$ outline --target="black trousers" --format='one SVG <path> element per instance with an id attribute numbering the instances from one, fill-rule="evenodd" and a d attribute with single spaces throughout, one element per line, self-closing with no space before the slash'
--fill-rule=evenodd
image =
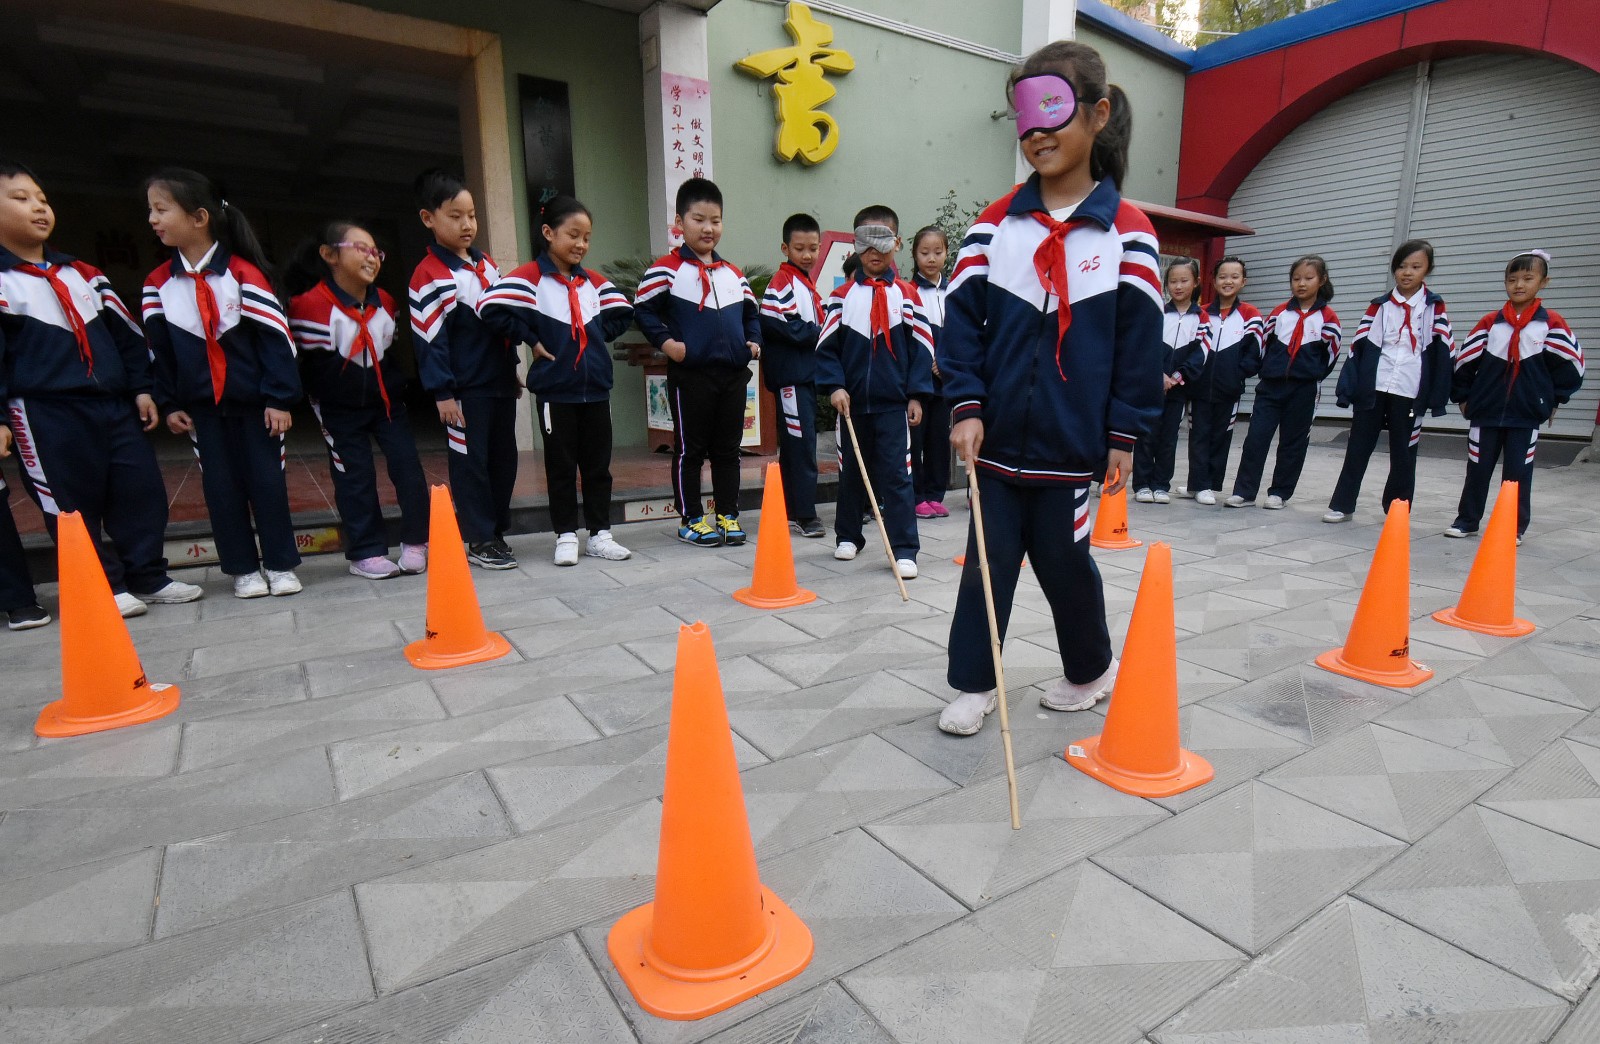
<path id="1" fill-rule="evenodd" d="M 1046 487 L 1013 485 L 980 469 L 978 478 L 997 622 L 1003 643 L 1024 555 L 1028 560 L 1052 609 L 1065 677 L 1074 684 L 1085 684 L 1102 676 L 1113 660 L 1101 578 L 1090 552 L 1088 484 Z M 970 522 L 966 556 L 949 638 L 948 685 L 961 692 L 981 692 L 996 686 L 975 532 Z"/>
<path id="2" fill-rule="evenodd" d="M 1525 532 L 1531 520 L 1531 494 L 1538 429 L 1474 425 L 1469 430 L 1468 461 L 1465 481 L 1454 526 L 1469 532 L 1477 530 L 1484 514 L 1496 460 L 1503 456 L 1501 475 L 1503 481 L 1518 482 L 1518 536 Z"/>
<path id="3" fill-rule="evenodd" d="M 1192 403 L 1189 442 L 1189 461 L 1188 488 L 1191 493 L 1206 490 L 1220 490 L 1225 476 L 1237 412 L 1238 401 L 1217 402 L 1195 399 Z"/>
<path id="4" fill-rule="evenodd" d="M 58 514 L 68 511 L 79 512 L 95 546 L 113 592 L 152 593 L 169 583 L 164 543 L 168 512 L 167 494 L 153 449 L 131 404 L 123 399 L 92 397 L 11 399 L 7 417 L 15 439 L 13 454 L 18 460 L 24 489 L 41 509 L 50 537 L 56 539 Z M 100 538 L 102 529 L 111 542 L 109 548 Z"/>
<path id="5" fill-rule="evenodd" d="M 932 502 L 941 504 L 949 487 L 951 452 L 949 437 L 951 405 L 943 396 L 936 396 L 924 401 L 922 421 L 918 426 L 911 428 L 911 460 L 915 503 Z"/>
<path id="6" fill-rule="evenodd" d="M 35 604 L 36 600 L 31 576 L 20 537 L 9 503 L 10 491 L 0 478 L 0 613 Z"/>
<path id="7" fill-rule="evenodd" d="M 739 512 L 740 471 L 739 464 L 750 370 L 740 366 L 688 367 L 670 364 L 667 377 L 667 392 L 675 429 L 675 438 L 672 480 L 677 511 L 687 521 L 706 513 L 701 488 L 701 466 L 708 458 L 711 463 L 712 491 L 717 513 L 736 517 Z"/>
<path id="8" fill-rule="evenodd" d="M 545 468 L 552 524 L 556 534 L 576 533 L 580 518 L 578 498 L 579 478 L 581 473 L 583 499 L 582 522 L 591 535 L 610 528 L 613 480 L 610 470 L 613 445 L 613 432 L 609 400 L 584 403 L 557 403 L 540 399 L 538 403 L 538 421 L 543 436 Z"/>
<path id="9" fill-rule="evenodd" d="M 906 413 L 897 410 L 890 412 L 853 414 L 852 418 L 874 492 L 881 501 L 884 524 L 895 557 L 915 560 L 920 549 L 920 540 L 916 524 L 910 468 L 910 430 Z M 863 513 L 872 511 L 849 438 L 849 428 L 841 415 L 836 434 L 840 463 L 835 527 L 836 539 L 853 543 L 859 548 L 865 547 Z"/>
<path id="10" fill-rule="evenodd" d="M 1169 492 L 1175 469 L 1176 451 L 1181 424 L 1187 401 L 1183 396 L 1169 394 L 1156 430 L 1136 443 L 1134 456 L 1133 487 L 1135 491 L 1146 488 Z"/>
<path id="11" fill-rule="evenodd" d="M 1378 392 L 1373 408 L 1354 411 L 1345 459 L 1329 506 L 1330 510 L 1349 513 L 1355 510 L 1361 486 L 1369 461 L 1384 427 L 1389 431 L 1389 472 L 1383 493 L 1382 504 L 1385 514 L 1393 500 L 1413 501 L 1416 463 L 1420 441 L 1422 417 L 1411 398 Z"/>
<path id="12" fill-rule="evenodd" d="M 261 410 L 248 409 L 241 413 L 215 414 L 192 412 L 193 429 L 190 434 L 202 472 L 202 483 L 221 567 L 225 574 L 236 576 L 254 572 L 262 567 L 277 571 L 292 570 L 302 561 L 295 542 L 285 479 L 286 452 L 284 436 L 271 436 L 265 429 Z"/>
<path id="13" fill-rule="evenodd" d="M 1249 501 L 1257 496 L 1270 443 L 1276 434 L 1278 441 L 1277 454 L 1269 493 L 1288 501 L 1293 495 L 1302 471 L 1308 447 L 1319 382 L 1307 380 L 1265 379 L 1258 382 L 1255 401 L 1232 493 Z"/>
<path id="14" fill-rule="evenodd" d="M 374 440 L 384 455 L 387 473 L 395 490 L 401 513 L 401 541 L 405 544 L 427 544 L 429 537 L 430 499 L 427 484 L 403 404 L 396 402 L 387 416 L 381 404 L 363 409 L 313 404 L 328 449 L 336 505 L 342 520 L 346 559 L 354 561 L 385 555 L 388 550 L 372 446 Z"/>
<path id="15" fill-rule="evenodd" d="M 503 538 L 511 523 L 510 507 L 518 466 L 515 425 L 516 399 L 508 397 L 460 397 L 458 401 L 463 414 L 465 429 L 447 427 L 450 488 L 462 537 L 469 545 Z"/>
<path id="16" fill-rule="evenodd" d="M 777 396 L 781 413 L 778 436 L 778 456 L 788 519 L 797 521 L 816 517 L 816 491 L 818 482 L 815 383 L 808 382 L 779 388 Z"/>

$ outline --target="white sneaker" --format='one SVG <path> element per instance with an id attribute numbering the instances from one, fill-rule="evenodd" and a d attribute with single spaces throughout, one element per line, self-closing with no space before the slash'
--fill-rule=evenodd
<path id="1" fill-rule="evenodd" d="M 174 580 L 170 581 L 157 591 L 137 596 L 149 604 L 181 604 L 200 599 L 205 593 L 200 586 L 181 582 Z"/>
<path id="2" fill-rule="evenodd" d="M 955 735 L 972 735 L 981 730 L 985 716 L 997 709 L 998 700 L 996 688 L 985 691 L 962 693 L 958 698 L 946 706 L 939 717 L 938 726 L 941 731 Z"/>
<path id="3" fill-rule="evenodd" d="M 1041 697 L 1040 704 L 1046 708 L 1059 711 L 1081 711 L 1090 709 L 1098 702 L 1110 695 L 1115 683 L 1120 662 L 1114 659 L 1102 676 L 1094 681 L 1083 685 L 1075 685 L 1063 678 Z"/>
<path id="4" fill-rule="evenodd" d="M 1243 508 L 1250 502 L 1245 500 L 1241 495 L 1234 494 L 1227 497 L 1223 505 L 1230 508 Z"/>
<path id="5" fill-rule="evenodd" d="M 630 559 L 632 552 L 615 541 L 609 530 L 602 530 L 589 536 L 585 549 L 585 555 L 612 561 L 620 561 Z"/>
<path id="6" fill-rule="evenodd" d="M 293 570 L 279 571 L 267 569 L 265 573 L 271 596 L 288 596 L 302 592 L 303 587 Z"/>
<path id="7" fill-rule="evenodd" d="M 1473 532 L 1465 530 L 1457 526 L 1453 525 L 1445 530 L 1443 534 L 1446 537 L 1460 539 L 1473 535 Z"/>
<path id="8" fill-rule="evenodd" d="M 1217 502 L 1214 492 L 1210 490 L 1201 490 L 1195 494 L 1195 499 L 1198 504 L 1206 506 L 1214 506 Z"/>
<path id="9" fill-rule="evenodd" d="M 576 533 L 560 533 L 555 544 L 553 562 L 556 566 L 576 566 L 579 556 L 579 543 Z"/>
<path id="10" fill-rule="evenodd" d="M 1353 514 L 1334 510 L 1328 510 L 1321 519 L 1325 523 L 1334 524 L 1346 522 L 1351 520 Z"/>
<path id="11" fill-rule="evenodd" d="M 1171 495 L 1168 491 L 1162 490 L 1154 490 L 1152 496 L 1153 502 L 1157 504 L 1169 504 L 1171 499 Z"/>
<path id="12" fill-rule="evenodd" d="M 235 597 L 243 599 L 250 599 L 268 596 L 271 592 L 268 582 L 259 570 L 251 573 L 234 576 L 234 591 Z"/>
<path id="13" fill-rule="evenodd" d="M 124 592 L 115 595 L 115 602 L 121 617 L 128 618 L 144 615 L 148 612 L 148 604 L 130 592 Z"/>
<path id="14" fill-rule="evenodd" d="M 1183 486 L 1178 486 L 1171 491 L 1171 495 L 1179 499 L 1195 499 L 1197 495 Z"/>
<path id="15" fill-rule="evenodd" d="M 908 580 L 917 578 L 918 574 L 918 568 L 917 564 L 914 560 L 906 559 L 898 559 L 895 564 L 895 567 L 899 577 L 903 580 Z"/>
<path id="16" fill-rule="evenodd" d="M 857 557 L 858 549 L 854 543 L 847 541 L 840 541 L 836 547 L 834 554 L 835 560 L 848 561 L 854 560 Z"/>
<path id="17" fill-rule="evenodd" d="M 1152 490 L 1148 488 L 1141 488 L 1136 492 L 1135 497 L 1136 502 L 1145 503 L 1154 503 L 1154 494 Z"/>
<path id="18" fill-rule="evenodd" d="M 373 556 L 364 559 L 351 561 L 348 568 L 351 574 L 368 579 L 375 580 L 389 579 L 399 575 L 401 571 L 398 565 L 382 556 Z"/>
<path id="19" fill-rule="evenodd" d="M 1262 506 L 1268 510 L 1281 510 L 1285 508 L 1285 503 L 1282 497 L 1269 494 Z"/>

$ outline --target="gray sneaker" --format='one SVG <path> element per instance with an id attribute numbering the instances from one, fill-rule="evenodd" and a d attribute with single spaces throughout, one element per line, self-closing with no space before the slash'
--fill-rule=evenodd
<path id="1" fill-rule="evenodd" d="M 977 733 L 982 727 L 985 716 L 997 709 L 998 700 L 996 688 L 980 692 L 963 693 L 948 705 L 941 714 L 938 723 L 939 730 L 950 734 L 966 736 Z"/>
<path id="2" fill-rule="evenodd" d="M 1041 697 L 1040 704 L 1048 709 L 1060 711 L 1081 711 L 1090 709 L 1101 700 L 1109 696 L 1115 684 L 1120 662 L 1114 659 L 1101 677 L 1087 684 L 1076 685 L 1063 678 Z"/>

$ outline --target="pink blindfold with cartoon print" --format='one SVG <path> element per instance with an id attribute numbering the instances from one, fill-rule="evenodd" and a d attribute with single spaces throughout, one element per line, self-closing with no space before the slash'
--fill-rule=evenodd
<path id="1" fill-rule="evenodd" d="M 1068 81 L 1052 73 L 1021 78 L 1013 85 L 1013 98 L 1017 116 L 1017 132 L 1020 140 L 1035 131 L 1050 133 L 1060 130 L 1069 124 L 1075 115 L 1078 106 L 1075 91 Z"/>

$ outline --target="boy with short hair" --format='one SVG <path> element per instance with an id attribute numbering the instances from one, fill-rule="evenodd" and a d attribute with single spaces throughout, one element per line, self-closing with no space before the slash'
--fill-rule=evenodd
<path id="1" fill-rule="evenodd" d="M 698 546 L 741 545 L 747 538 L 739 523 L 739 461 L 751 360 L 761 357 L 760 309 L 744 274 L 715 252 L 722 235 L 722 194 L 715 184 L 704 178 L 690 178 L 678 189 L 675 211 L 685 245 L 657 260 L 640 280 L 635 303 L 635 320 L 653 346 L 668 357 L 667 393 L 675 430 L 672 478 L 676 508 L 680 516 L 679 539 Z M 715 513 L 704 512 L 700 478 L 701 465 L 710 457 Z"/>
<path id="2" fill-rule="evenodd" d="M 817 353 L 817 383 L 841 415 L 836 437 L 841 458 L 835 529 L 838 540 L 834 558 L 851 561 L 863 544 L 862 513 L 866 503 L 865 490 L 849 441 L 851 419 L 876 493 L 883 503 L 882 511 L 898 574 L 906 580 L 918 576 L 916 557 L 919 549 L 910 466 L 910 427 L 921 423 L 922 401 L 934 395 L 932 331 L 915 288 L 896 277 L 892 264 L 900 245 L 897 214 L 887 206 L 870 206 L 857 213 L 854 223 L 858 270 L 825 302 L 822 332 Z"/>
<path id="3" fill-rule="evenodd" d="M 790 527 L 806 537 L 819 538 L 826 534 L 815 507 L 817 485 L 815 376 L 817 343 L 821 328 L 821 300 L 809 274 L 820 250 L 820 225 L 811 215 L 800 213 L 790 216 L 783 225 L 781 250 L 785 260 L 769 282 L 761 303 L 761 327 L 765 352 L 762 368 L 765 386 L 777 396 L 782 413 L 778 435 L 780 468 Z"/>

